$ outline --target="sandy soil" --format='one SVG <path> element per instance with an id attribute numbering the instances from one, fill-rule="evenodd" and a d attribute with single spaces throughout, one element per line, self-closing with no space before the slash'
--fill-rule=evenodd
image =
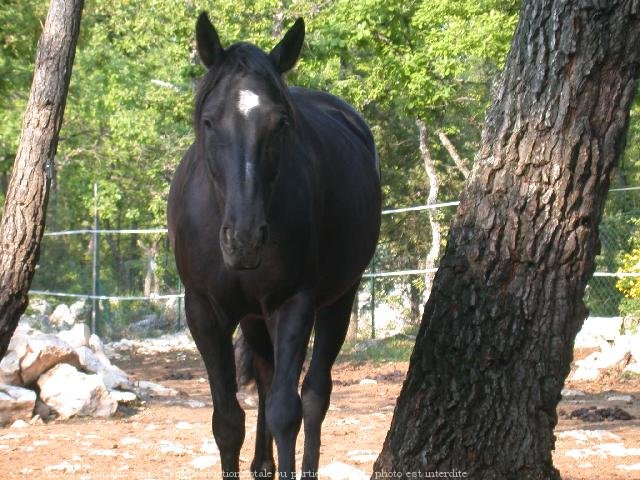
<path id="1" fill-rule="evenodd" d="M 156 381 L 180 391 L 177 397 L 156 399 L 119 411 L 115 418 L 106 420 L 84 419 L 52 422 L 20 429 L 0 429 L 0 471 L 13 473 L 9 478 L 52 479 L 117 479 L 144 480 L 220 478 L 220 466 L 210 429 L 211 403 L 203 366 L 195 351 L 126 356 L 115 362 L 135 379 Z M 629 421 L 608 421 L 589 423 L 562 416 L 556 431 L 557 440 L 554 461 L 565 480 L 600 479 L 623 480 L 640 479 L 640 380 L 611 375 L 599 383 L 566 385 L 586 392 L 585 396 L 562 402 L 559 407 L 566 415 L 577 408 L 593 406 L 608 407 L 619 406 L 637 418 Z M 408 363 L 389 363 L 380 365 L 339 363 L 334 372 L 335 384 L 331 407 L 324 424 L 320 466 L 342 461 L 368 474 L 384 440 Z M 248 390 L 238 394 L 247 414 L 247 433 L 240 464 L 246 479 L 253 451 L 257 398 L 255 392 Z M 613 394 L 633 394 L 633 404 L 606 401 Z M 298 439 L 297 464 L 300 465 L 302 438 Z M 359 384 L 365 378 L 376 380 L 376 384 Z"/>

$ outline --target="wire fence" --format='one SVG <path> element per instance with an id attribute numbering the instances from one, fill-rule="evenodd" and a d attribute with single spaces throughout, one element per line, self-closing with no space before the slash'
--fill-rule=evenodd
<path id="1" fill-rule="evenodd" d="M 45 233 L 41 248 L 40 260 L 30 293 L 32 300 L 27 314 L 32 323 L 45 330 L 51 327 L 52 310 L 61 304 L 68 305 L 78 321 L 90 324 L 93 331 L 108 339 L 154 336 L 183 328 L 185 324 L 183 293 L 168 240 L 165 228 L 101 230 L 96 217 L 94 228 Z M 435 272 L 437 265 L 425 269 L 425 259 L 431 247 L 431 230 L 425 212 L 432 210 L 441 228 L 441 254 L 457 201 L 436 204 L 386 210 L 382 212 L 381 240 L 374 259 L 363 279 L 352 316 L 351 339 L 375 338 L 413 330 L 419 323 L 424 300 L 426 274 Z M 611 190 L 600 229 L 601 252 L 597 259 L 597 270 L 586 289 L 585 300 L 593 316 L 633 315 L 640 312 L 640 299 L 634 298 L 634 287 L 640 292 L 640 252 L 634 264 L 634 252 L 640 236 L 640 187 Z"/>

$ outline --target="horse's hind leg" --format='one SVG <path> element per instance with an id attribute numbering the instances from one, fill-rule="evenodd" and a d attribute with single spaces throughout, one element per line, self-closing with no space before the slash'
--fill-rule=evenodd
<path id="1" fill-rule="evenodd" d="M 321 440 L 321 425 L 328 410 L 332 388 L 331 369 L 344 341 L 348 328 L 353 301 L 358 289 L 359 281 L 344 295 L 333 304 L 318 311 L 315 323 L 313 353 L 309 369 L 305 377 L 302 388 L 302 400 L 304 421 L 305 439 L 302 473 L 303 477 L 317 478 Z"/>
<path id="2" fill-rule="evenodd" d="M 235 375 L 235 364 L 232 340 L 232 335 L 235 325 L 230 324 L 222 312 L 216 312 L 207 298 L 186 290 L 185 299 L 187 321 L 194 340 L 206 366 L 214 407 L 212 418 L 212 431 L 220 452 L 223 478 L 239 478 L 239 457 L 245 430 L 244 424 L 245 416 L 236 398 L 237 385 Z"/>
<path id="3" fill-rule="evenodd" d="M 258 391 L 259 399 L 254 459 L 251 464 L 251 473 L 256 478 L 275 478 L 275 464 L 273 454 L 273 437 L 266 424 L 266 399 L 271 387 L 273 375 L 273 348 L 264 320 L 247 317 L 241 321 L 244 337 L 252 352 L 252 364 Z"/>

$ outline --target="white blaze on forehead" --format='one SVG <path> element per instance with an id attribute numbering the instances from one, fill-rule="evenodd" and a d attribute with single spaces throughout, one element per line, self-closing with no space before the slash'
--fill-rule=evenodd
<path id="1" fill-rule="evenodd" d="M 253 92 L 249 90 L 241 90 L 239 94 L 239 98 L 238 105 L 239 110 L 243 115 L 247 116 L 251 110 L 260 105 L 260 99 L 258 95 Z"/>

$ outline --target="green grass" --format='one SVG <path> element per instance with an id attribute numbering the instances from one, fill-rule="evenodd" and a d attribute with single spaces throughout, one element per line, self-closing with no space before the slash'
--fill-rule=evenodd
<path id="1" fill-rule="evenodd" d="M 365 342 L 371 342 L 371 340 L 354 343 L 346 341 L 336 362 L 343 362 L 364 363 L 369 362 L 378 364 L 388 362 L 401 362 L 408 361 L 412 352 L 415 341 L 414 337 L 404 334 L 399 334 L 388 338 L 375 340 L 368 348 L 361 348 Z"/>

